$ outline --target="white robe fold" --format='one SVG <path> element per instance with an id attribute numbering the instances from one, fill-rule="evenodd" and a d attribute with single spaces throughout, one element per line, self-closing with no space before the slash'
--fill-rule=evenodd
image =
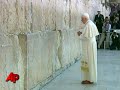
<path id="1" fill-rule="evenodd" d="M 84 80 L 88 80 L 92 82 L 95 82 L 96 84 L 97 80 L 97 47 L 96 40 L 96 36 L 99 35 L 96 25 L 91 21 L 89 19 L 88 21 L 85 25 L 84 29 L 83 30 L 79 30 L 83 33 L 80 35 L 80 39 L 82 42 L 82 57 L 81 61 L 83 61 L 87 62 L 88 71 L 80 70 L 82 71 L 81 76 L 82 76 L 81 79 Z M 83 66 L 82 63 L 81 66 Z"/>

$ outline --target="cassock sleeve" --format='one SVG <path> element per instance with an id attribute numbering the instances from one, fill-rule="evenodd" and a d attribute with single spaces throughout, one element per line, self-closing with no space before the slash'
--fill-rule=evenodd
<path id="1" fill-rule="evenodd" d="M 97 27 L 93 24 L 92 23 L 88 23 L 85 27 L 82 33 L 81 38 L 81 39 L 84 38 L 88 38 L 88 39 L 96 36 L 99 35 Z"/>

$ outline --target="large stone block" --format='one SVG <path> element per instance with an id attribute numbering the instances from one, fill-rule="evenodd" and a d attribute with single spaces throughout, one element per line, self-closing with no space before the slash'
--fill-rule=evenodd
<path id="1" fill-rule="evenodd" d="M 95 15 L 98 9 L 99 10 L 100 9 L 105 16 L 110 14 L 109 13 L 109 8 L 107 9 L 101 5 L 101 0 L 0 0 L 0 34 L 0 86 L 0 90 L 27 90 L 34 88 L 38 83 L 42 82 L 52 75 L 53 78 L 54 73 L 60 69 L 65 67 L 66 66 L 70 63 L 75 61 L 74 59 L 79 57 L 81 53 L 81 44 L 76 34 L 76 30 L 80 27 L 81 21 L 81 14 L 87 11 L 90 15 L 91 20 L 93 20 Z M 11 71 L 20 75 L 20 80 L 15 84 L 14 84 L 10 82 L 6 83 L 5 80 L 7 76 Z M 61 32 L 56 31 L 61 29 Z M 24 34 L 19 34 L 21 33 L 26 33 Z"/>
<path id="2" fill-rule="evenodd" d="M 58 36 L 59 36 L 57 32 L 53 31 L 46 31 L 42 32 L 30 34 L 27 35 L 27 63 L 28 67 L 27 65 L 28 79 L 27 78 L 28 82 L 28 89 L 30 89 L 37 85 L 39 83 L 40 83 L 45 80 L 49 77 L 53 75 L 52 74 L 56 71 L 54 70 L 60 69 L 61 65 L 60 67 L 60 62 L 58 60 L 57 53 L 58 43 L 59 45 L 58 40 Z"/>

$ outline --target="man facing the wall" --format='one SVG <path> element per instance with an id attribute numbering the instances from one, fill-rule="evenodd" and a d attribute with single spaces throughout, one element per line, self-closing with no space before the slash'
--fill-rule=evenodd
<path id="1" fill-rule="evenodd" d="M 84 28 L 81 30 L 77 32 L 78 36 L 80 36 L 80 40 L 82 41 L 82 53 L 81 66 L 82 76 L 81 74 L 82 78 L 82 84 L 92 84 L 97 82 L 97 47 L 96 40 L 96 36 L 100 34 L 99 33 L 98 30 L 96 26 L 90 19 L 88 13 L 84 13 L 82 16 L 82 20 L 83 24 L 85 24 Z"/>

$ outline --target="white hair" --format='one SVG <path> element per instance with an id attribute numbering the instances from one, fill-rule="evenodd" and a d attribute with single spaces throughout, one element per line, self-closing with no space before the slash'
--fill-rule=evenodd
<path id="1" fill-rule="evenodd" d="M 84 13 L 82 16 L 83 17 L 87 17 L 85 18 L 90 19 L 89 14 L 88 13 Z"/>

